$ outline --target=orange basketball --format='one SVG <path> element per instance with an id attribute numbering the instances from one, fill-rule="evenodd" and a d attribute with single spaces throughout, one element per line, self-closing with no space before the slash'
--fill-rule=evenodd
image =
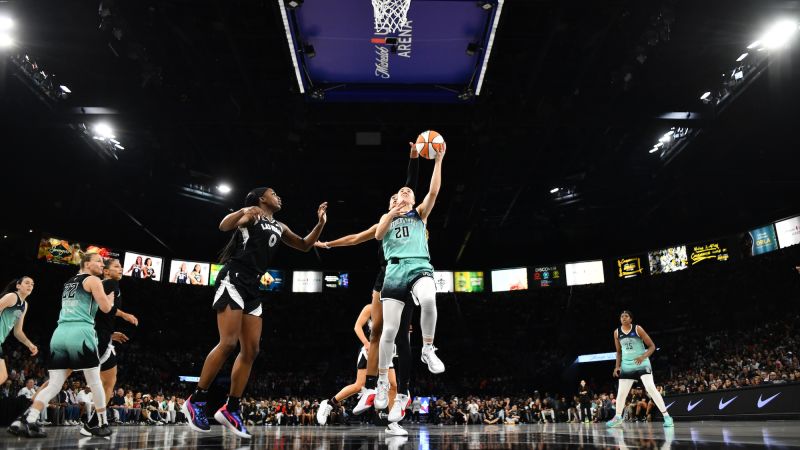
<path id="1" fill-rule="evenodd" d="M 428 130 L 419 134 L 415 144 L 417 150 L 422 157 L 428 159 L 434 159 L 437 153 L 445 148 L 446 144 L 442 135 L 436 131 Z"/>

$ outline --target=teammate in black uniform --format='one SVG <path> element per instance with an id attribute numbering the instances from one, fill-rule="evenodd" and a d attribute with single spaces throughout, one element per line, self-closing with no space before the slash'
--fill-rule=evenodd
<path id="1" fill-rule="evenodd" d="M 368 350 L 365 388 L 359 395 L 359 401 L 353 411 L 357 415 L 372 407 L 377 380 L 379 347 L 383 324 L 382 307 L 380 296 L 385 276 L 386 262 L 383 251 L 383 245 L 378 245 L 378 252 L 379 267 L 372 293 L 370 343 Z M 410 354 L 410 344 L 408 339 L 401 339 L 402 333 L 398 333 L 396 344 L 399 357 L 395 367 L 397 372 L 398 392 L 406 392 L 410 378 L 411 359 L 406 356 Z M 369 229 L 328 242 L 316 242 L 315 247 L 328 249 L 336 247 L 357 245 L 375 239 L 376 223 Z M 404 185 L 416 190 L 417 186 L 419 166 L 418 152 L 415 147 L 414 143 L 410 143 L 410 157 L 407 172 L 407 177 Z M 407 308 L 408 314 L 404 313 L 400 329 L 408 329 L 410 325 L 412 308 Z M 389 211 L 395 206 L 397 199 L 396 193 L 390 198 Z"/>
<path id="2" fill-rule="evenodd" d="M 220 231 L 235 231 L 224 251 L 220 262 L 224 264 L 217 277 L 216 290 L 212 306 L 217 312 L 217 320 L 220 339 L 219 344 L 213 348 L 206 358 L 196 390 L 184 403 L 183 410 L 192 429 L 203 432 L 210 430 L 205 413 L 207 391 L 220 369 L 239 343 L 240 350 L 232 369 L 230 392 L 227 403 L 215 413 L 214 418 L 238 436 L 245 438 L 252 437 L 245 428 L 240 412 L 240 399 L 248 380 L 253 363 L 258 352 L 262 328 L 262 293 L 259 289 L 260 280 L 274 260 L 279 240 L 291 247 L 305 252 L 309 251 L 317 240 L 326 222 L 327 203 L 322 203 L 317 210 L 318 223 L 306 237 L 302 238 L 284 224 L 274 219 L 273 215 L 281 209 L 281 199 L 272 188 L 257 188 L 249 192 L 245 200 L 245 207 L 226 216 L 219 225 Z"/>

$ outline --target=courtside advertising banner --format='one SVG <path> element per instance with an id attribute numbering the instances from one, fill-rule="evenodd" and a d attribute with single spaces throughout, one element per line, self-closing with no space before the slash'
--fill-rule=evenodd
<path id="1" fill-rule="evenodd" d="M 436 293 L 452 293 L 454 290 L 454 281 L 453 272 L 449 271 L 434 271 L 434 280 L 436 287 Z"/>
<path id="2" fill-rule="evenodd" d="M 775 227 L 780 248 L 785 248 L 790 246 L 800 244 L 800 216 L 799 216 L 781 221 L 775 223 Z"/>
<path id="3" fill-rule="evenodd" d="M 464 271 L 454 272 L 454 292 L 475 293 L 480 293 L 484 292 L 484 272 L 480 271 L 474 272 Z"/>
<path id="4" fill-rule="evenodd" d="M 569 263 L 565 265 L 566 279 L 567 286 L 594 284 L 600 284 L 605 282 L 602 260 L 596 260 L 594 261 L 590 261 L 574 263 Z"/>
<path id="5" fill-rule="evenodd" d="M 134 278 L 142 279 L 146 279 L 154 281 L 161 281 L 163 262 L 163 258 L 134 252 L 126 252 L 123 264 L 123 275 Z"/>
<path id="6" fill-rule="evenodd" d="M 294 271 L 293 273 L 292 292 L 299 293 L 317 293 L 322 292 L 323 280 L 323 273 L 318 271 Z"/>
<path id="7" fill-rule="evenodd" d="M 669 395 L 664 398 L 669 414 L 675 418 L 686 420 L 737 418 L 742 419 L 764 420 L 764 418 L 786 418 L 800 416 L 800 383 L 784 384 L 766 384 L 757 386 L 726 390 L 709 391 L 689 394 Z"/>
<path id="8" fill-rule="evenodd" d="M 492 270 L 491 274 L 492 278 L 492 292 L 499 292 L 521 290 L 528 290 L 527 269 L 525 268 L 517 268 L 513 269 Z"/>

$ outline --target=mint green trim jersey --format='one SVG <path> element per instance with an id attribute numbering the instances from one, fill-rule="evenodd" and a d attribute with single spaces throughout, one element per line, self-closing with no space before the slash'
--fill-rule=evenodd
<path id="1" fill-rule="evenodd" d="M 646 347 L 642 339 L 636 331 L 636 325 L 634 324 L 628 334 L 624 333 L 621 326 L 619 327 L 617 332 L 621 348 L 621 357 L 623 362 L 632 362 L 637 358 L 643 355 L 646 351 Z"/>
<path id="2" fill-rule="evenodd" d="M 382 244 L 384 252 L 384 256 L 387 261 L 393 258 L 430 258 L 427 240 L 425 223 L 415 208 L 403 215 L 392 220 L 390 228 L 384 236 Z"/>
<path id="3" fill-rule="evenodd" d="M 14 293 L 16 297 L 16 301 L 14 305 L 5 308 L 0 314 L 0 345 L 3 343 L 24 312 L 27 304 L 20 298 L 18 294 Z"/>
<path id="4" fill-rule="evenodd" d="M 91 275 L 87 274 L 79 274 L 69 279 L 64 285 L 62 296 L 62 306 L 57 324 L 70 323 L 83 323 L 94 326 L 94 319 L 99 306 L 94 300 L 91 294 L 84 289 L 83 285 L 83 281 Z"/>

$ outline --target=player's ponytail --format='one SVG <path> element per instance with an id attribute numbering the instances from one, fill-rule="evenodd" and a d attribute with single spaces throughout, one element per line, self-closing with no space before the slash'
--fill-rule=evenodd
<path id="1" fill-rule="evenodd" d="M 219 255 L 219 264 L 225 264 L 233 255 L 236 244 L 237 233 L 239 233 L 238 229 L 234 230 L 234 231 L 225 247 L 221 251 Z M 245 199 L 244 203 L 244 207 L 259 206 L 259 200 L 268 189 L 265 187 L 260 187 L 252 190 L 248 193 Z"/>

